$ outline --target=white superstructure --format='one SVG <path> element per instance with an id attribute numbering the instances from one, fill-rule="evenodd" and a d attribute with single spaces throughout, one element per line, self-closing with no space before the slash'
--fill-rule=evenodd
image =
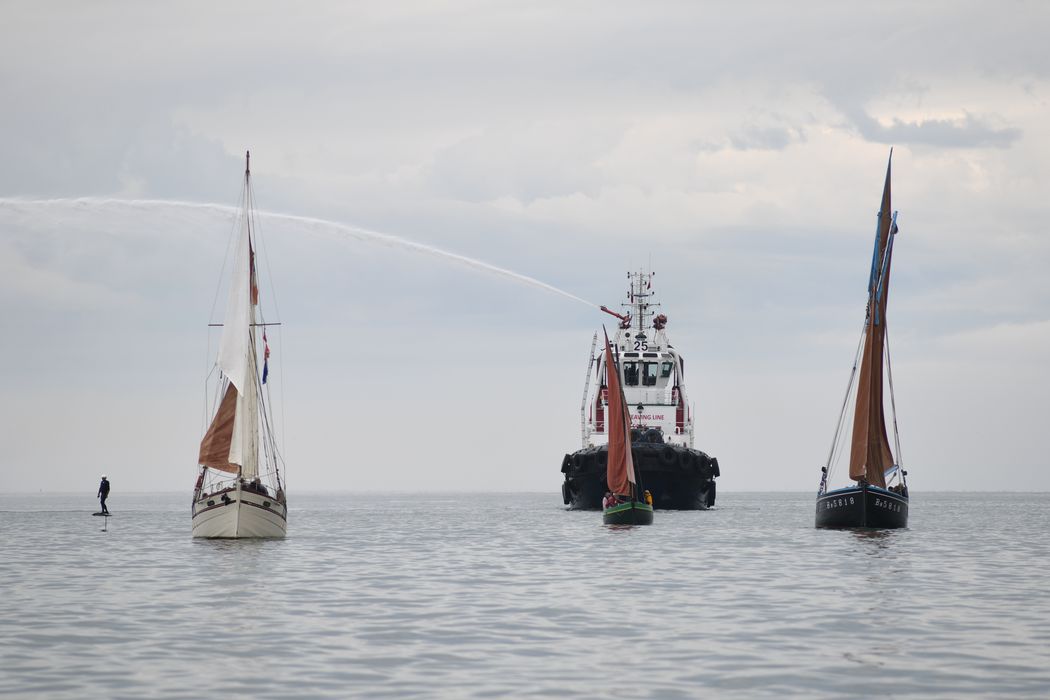
<path id="1" fill-rule="evenodd" d="M 628 310 L 620 315 L 602 306 L 603 310 L 620 319 L 615 335 L 610 339 L 619 357 L 623 390 L 630 411 L 632 429 L 661 431 L 664 443 L 692 448 L 694 433 L 692 413 L 684 383 L 684 360 L 670 343 L 666 331 L 667 317 L 658 311 L 660 305 L 653 301 L 653 272 L 628 273 L 629 284 L 628 301 L 621 305 Z M 607 444 L 606 422 L 608 399 L 605 361 L 601 353 L 595 354 L 596 342 L 592 344 L 581 416 L 583 448 Z"/>

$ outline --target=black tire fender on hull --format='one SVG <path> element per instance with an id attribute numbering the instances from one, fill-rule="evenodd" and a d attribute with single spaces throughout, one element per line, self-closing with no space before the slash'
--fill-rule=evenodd
<path id="1" fill-rule="evenodd" d="M 655 509 L 700 510 L 714 506 L 716 495 L 715 478 L 719 473 L 717 460 L 700 451 L 666 443 L 641 440 L 632 444 L 632 451 L 636 467 L 640 475 L 641 487 L 650 491 L 653 496 Z M 607 490 L 606 477 L 607 447 L 602 446 L 582 449 L 565 457 L 562 464 L 565 477 L 562 486 L 563 501 L 573 510 L 601 510 L 602 500 Z"/>

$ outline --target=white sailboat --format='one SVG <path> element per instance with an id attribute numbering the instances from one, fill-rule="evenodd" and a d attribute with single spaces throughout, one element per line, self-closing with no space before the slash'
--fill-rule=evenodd
<path id="1" fill-rule="evenodd" d="M 259 310 L 254 245 L 253 197 L 250 174 L 250 154 L 246 154 L 243 198 L 238 237 L 234 252 L 233 269 L 217 361 L 219 383 L 212 420 L 200 444 L 198 473 L 192 505 L 192 536 L 209 538 L 276 538 L 286 536 L 287 504 L 281 472 L 283 464 L 272 430 L 273 423 L 267 384 L 269 349 L 266 340 L 265 326 Z M 259 354 L 261 328 L 263 368 L 260 373 Z"/>

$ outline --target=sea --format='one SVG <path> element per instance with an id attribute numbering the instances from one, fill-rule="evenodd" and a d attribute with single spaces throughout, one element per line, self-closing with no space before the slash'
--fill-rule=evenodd
<path id="1" fill-rule="evenodd" d="M 5 495 L 0 498 L 0 696 L 7 698 L 501 698 L 505 697 L 660 698 L 1050 697 L 1050 509 L 1046 493 L 913 493 L 909 528 L 895 531 L 826 531 L 813 528 L 814 493 L 723 493 L 711 511 L 657 511 L 652 527 L 605 527 L 598 512 L 566 512 L 558 494 L 291 494 L 288 538 L 268 541 L 205 541 L 190 538 L 189 494 L 114 494 L 109 519 L 91 516 L 98 504 L 88 495 Z"/>

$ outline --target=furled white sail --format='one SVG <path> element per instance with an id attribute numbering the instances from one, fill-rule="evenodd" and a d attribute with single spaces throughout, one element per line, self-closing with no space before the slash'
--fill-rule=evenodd
<path id="1" fill-rule="evenodd" d="M 230 451 L 230 463 L 241 465 L 241 476 L 246 479 L 253 479 L 258 475 L 259 433 L 258 387 L 255 378 L 257 374 L 254 352 L 248 360 L 248 377 L 244 392 L 238 395 L 236 415 Z"/>
<path id="2" fill-rule="evenodd" d="M 249 220 L 245 215 L 234 253 L 232 275 L 224 324 L 219 350 L 218 366 L 238 391 L 236 411 L 229 453 L 229 464 L 241 465 L 241 477 L 251 479 L 258 475 L 258 403 L 257 370 L 253 337 L 254 308 L 252 290 L 252 257 Z"/>
<path id="3" fill-rule="evenodd" d="M 222 334 L 219 347 L 218 364 L 220 369 L 238 389 L 239 394 L 243 397 L 248 383 L 249 355 L 253 353 L 250 340 L 252 310 L 251 285 L 251 263 L 249 227 L 248 218 L 244 215 L 232 263 L 232 275 Z"/>

